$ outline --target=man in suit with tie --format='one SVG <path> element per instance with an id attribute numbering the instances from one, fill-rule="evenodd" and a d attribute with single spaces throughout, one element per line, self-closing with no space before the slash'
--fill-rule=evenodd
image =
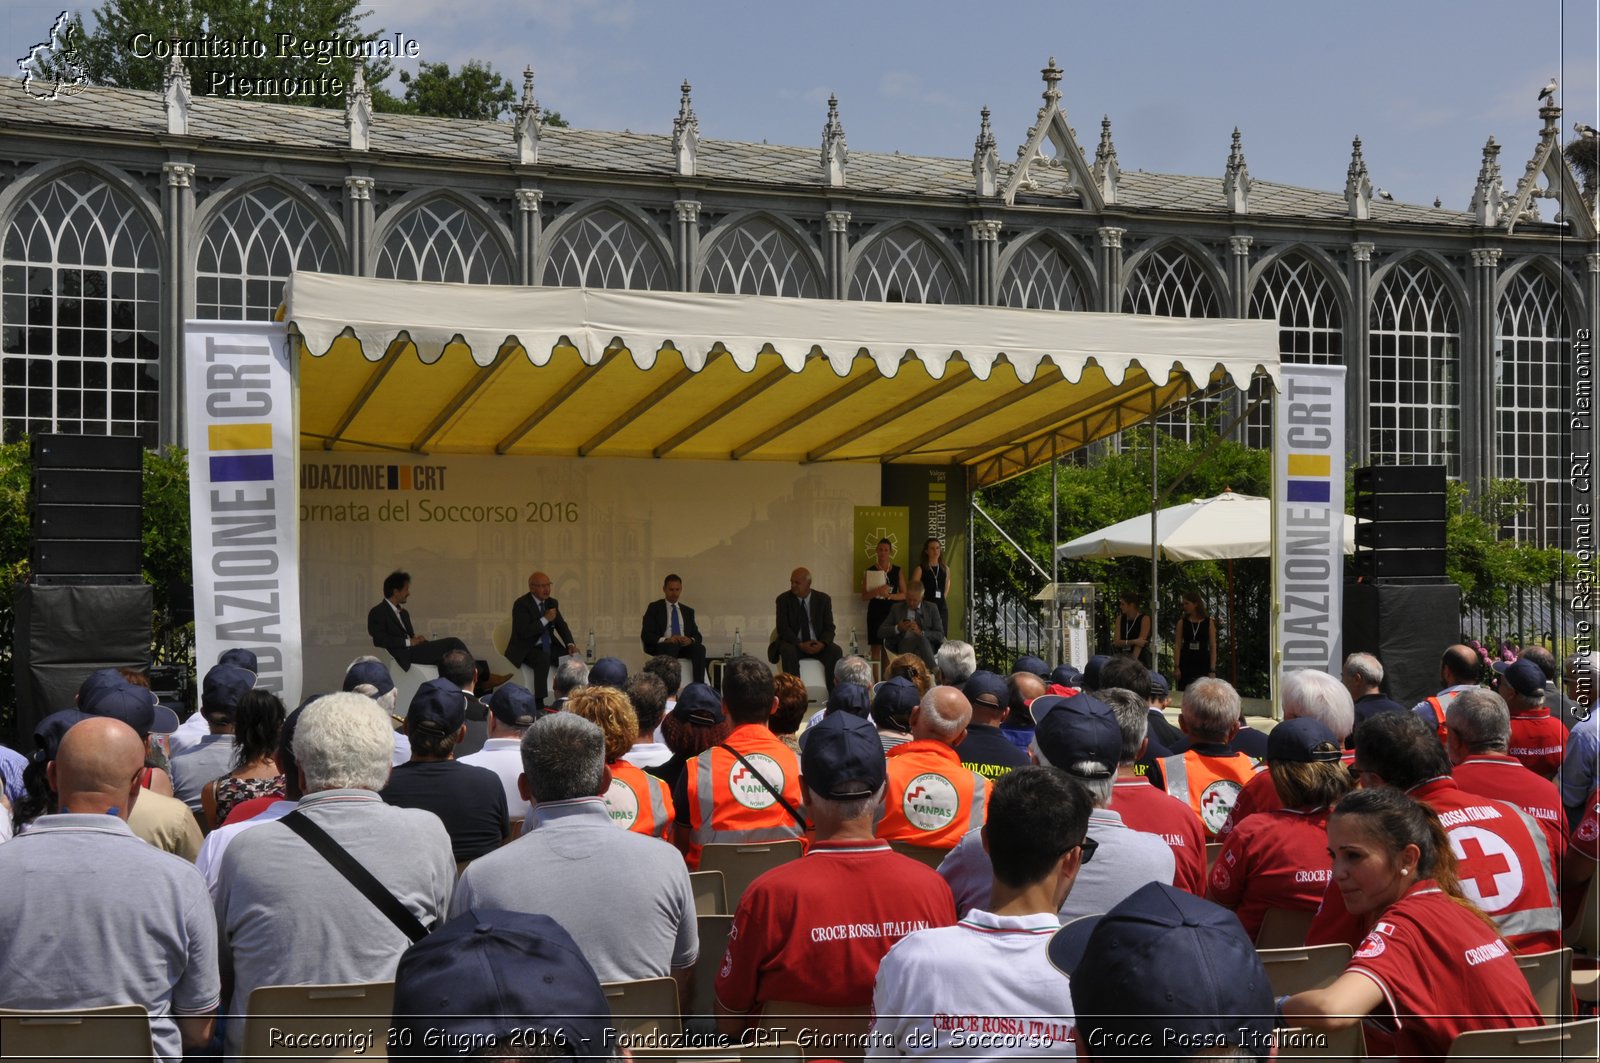
<path id="1" fill-rule="evenodd" d="M 536 572 L 528 577 L 529 593 L 517 599 L 512 609 L 512 632 L 505 650 L 506 658 L 515 666 L 527 665 L 535 669 L 534 693 L 540 707 L 544 707 L 548 693 L 548 675 L 551 663 L 563 653 L 575 655 L 579 652 L 567 623 L 560 613 L 558 603 L 551 596 L 552 583 L 547 574 Z"/>
<path id="2" fill-rule="evenodd" d="M 386 578 L 383 586 L 384 600 L 370 610 L 367 623 L 369 635 L 375 646 L 386 649 L 402 668 L 409 671 L 411 664 L 418 663 L 437 666 L 447 652 L 457 649 L 471 653 L 459 638 L 452 637 L 430 640 L 417 635 L 405 606 L 410 594 L 410 574 L 397 569 Z"/>
<path id="3" fill-rule="evenodd" d="M 841 648 L 834 643 L 835 623 L 830 596 L 812 589 L 810 572 L 802 567 L 791 573 L 790 590 L 779 595 L 776 600 L 776 640 L 769 649 L 769 661 L 781 661 L 784 672 L 797 675 L 800 658 L 813 658 L 822 661 L 827 688 L 831 691 L 834 683 L 834 667 L 843 656 Z"/>
<path id="4" fill-rule="evenodd" d="M 683 582 L 677 574 L 668 574 L 663 583 L 664 598 L 650 603 L 643 617 L 641 637 L 644 652 L 651 656 L 663 655 L 687 659 L 691 662 L 693 683 L 705 682 L 706 652 L 701 633 L 697 626 L 693 609 L 680 603 Z"/>

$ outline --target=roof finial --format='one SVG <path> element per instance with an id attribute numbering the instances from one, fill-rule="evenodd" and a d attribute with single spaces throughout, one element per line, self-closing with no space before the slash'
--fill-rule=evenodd
<path id="1" fill-rule="evenodd" d="M 1499 223 L 1505 208 L 1505 191 L 1498 159 L 1501 149 L 1491 134 L 1483 148 L 1480 168 L 1470 206 L 1471 211 L 1477 224 L 1485 226 L 1493 226 Z"/>
<path id="2" fill-rule="evenodd" d="M 1369 220 L 1373 192 L 1373 188 L 1363 156 L 1361 138 L 1357 135 L 1352 142 L 1352 154 L 1347 173 L 1345 192 L 1349 217 L 1356 220 Z"/>
<path id="3" fill-rule="evenodd" d="M 369 149 L 373 109 L 371 93 L 366 82 L 364 61 L 357 61 L 353 81 L 347 92 L 346 121 L 349 140 L 348 145 L 351 150 L 365 151 Z"/>
<path id="4" fill-rule="evenodd" d="M 1243 153 L 1241 135 L 1239 130 L 1236 126 L 1233 131 L 1230 151 L 1223 184 L 1223 189 L 1229 210 L 1235 213 L 1246 213 L 1248 195 L 1252 184 Z"/>
<path id="5" fill-rule="evenodd" d="M 163 80 L 163 100 L 169 134 L 186 135 L 191 101 L 189 78 L 180 48 L 173 46 L 169 64 Z M 173 31 L 175 37 L 177 32 L 174 24 Z"/>
<path id="6" fill-rule="evenodd" d="M 837 95 L 830 94 L 827 120 L 824 127 L 821 155 L 824 182 L 832 187 L 843 187 L 845 183 L 845 168 L 847 160 L 847 145 L 843 128 L 839 118 Z"/>
<path id="7" fill-rule="evenodd" d="M 691 176 L 695 175 L 699 134 L 698 120 L 692 106 L 690 82 L 686 78 L 681 85 L 680 109 L 673 123 L 672 145 L 679 176 Z"/>
<path id="8" fill-rule="evenodd" d="M 537 163 L 538 143 L 543 120 L 542 112 L 534 93 L 534 68 L 530 65 L 525 67 L 522 96 L 513 123 L 513 138 L 517 148 L 519 163 L 527 164 Z"/>
<path id="9" fill-rule="evenodd" d="M 990 124 L 991 112 L 986 106 L 981 109 L 980 129 L 976 139 L 972 168 L 976 183 L 976 195 L 988 197 L 996 195 L 998 188 L 998 158 L 996 141 Z"/>
<path id="10" fill-rule="evenodd" d="M 1096 150 L 1092 171 L 1106 204 L 1115 204 L 1117 197 L 1117 187 L 1120 176 L 1120 169 L 1116 151 L 1112 138 L 1112 128 L 1109 116 L 1105 115 L 1102 120 L 1100 140 Z"/>
<path id="11" fill-rule="evenodd" d="M 1059 84 L 1062 79 L 1063 72 L 1057 65 L 1055 57 L 1051 56 L 1046 67 L 1041 69 L 1041 74 L 1046 86 L 1043 96 L 1047 104 L 1052 104 L 1058 102 L 1061 96 Z"/>

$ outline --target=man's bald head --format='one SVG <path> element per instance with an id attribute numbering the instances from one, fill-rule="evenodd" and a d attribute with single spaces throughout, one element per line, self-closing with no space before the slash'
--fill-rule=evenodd
<path id="1" fill-rule="evenodd" d="M 913 739 L 939 741 L 955 747 L 964 736 L 972 715 L 971 704 L 960 689 L 950 686 L 935 686 L 924 695 L 917 709 L 913 711 L 910 722 L 910 729 Z"/>
<path id="2" fill-rule="evenodd" d="M 1441 657 L 1441 672 L 1448 685 L 1460 685 L 1476 683 L 1478 679 L 1479 659 L 1477 652 L 1468 646 L 1458 644 L 1449 647 Z"/>
<path id="3" fill-rule="evenodd" d="M 61 812 L 100 814 L 112 812 L 126 820 L 139 788 L 139 776 L 144 766 L 145 748 L 137 733 L 125 723 L 109 717 L 92 717 L 73 725 L 63 738 L 56 757 L 47 768 L 48 781 L 58 795 L 58 806 Z"/>
<path id="4" fill-rule="evenodd" d="M 790 588 L 792 593 L 800 598 L 808 594 L 811 586 L 812 578 L 808 569 L 801 567 L 796 569 L 791 573 Z"/>

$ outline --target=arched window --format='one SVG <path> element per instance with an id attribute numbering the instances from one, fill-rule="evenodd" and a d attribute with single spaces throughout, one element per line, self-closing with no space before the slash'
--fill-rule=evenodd
<path id="1" fill-rule="evenodd" d="M 1375 294 L 1371 313 L 1369 414 L 1371 458 L 1376 463 L 1413 464 L 1445 464 L 1448 476 L 1459 476 L 1458 365 L 1460 339 L 1458 310 L 1442 279 L 1426 264 L 1413 260 L 1395 265 Z"/>
<path id="2" fill-rule="evenodd" d="M 872 240 L 856 264 L 849 288 L 849 298 L 856 300 L 921 303 L 959 303 L 961 299 L 957 280 L 939 253 L 918 233 L 902 227 Z"/>
<path id="3" fill-rule="evenodd" d="M 1280 358 L 1283 363 L 1342 365 L 1342 315 L 1333 282 L 1304 255 L 1293 251 L 1273 262 L 1261 275 L 1250 298 L 1248 316 L 1253 319 L 1278 321 L 1280 328 Z M 1267 448 L 1271 446 L 1271 397 L 1263 381 L 1253 381 L 1247 397 L 1252 404 L 1259 395 L 1263 400 L 1247 420 L 1245 440 L 1250 447 Z"/>
<path id="4" fill-rule="evenodd" d="M 1497 308 L 1493 382 L 1497 455 L 1495 476 L 1523 481 L 1530 505 L 1516 520 L 1517 537 L 1541 546 L 1569 546 L 1559 498 L 1569 456 L 1564 447 L 1569 381 L 1568 321 L 1560 288 L 1543 272 L 1526 267 L 1510 276 Z"/>
<path id="5" fill-rule="evenodd" d="M 412 207 L 387 235 L 376 262 L 376 275 L 383 278 L 487 284 L 511 284 L 513 276 L 511 265 L 488 226 L 466 206 L 447 198 L 438 198 Z"/>
<path id="6" fill-rule="evenodd" d="M 0 262 L 0 320 L 3 324 L 3 418 L 5 439 L 41 432 L 138 435 L 148 447 L 157 443 L 159 411 L 157 378 L 153 375 L 159 350 L 159 245 L 157 235 L 132 203 L 94 175 L 81 172 L 55 179 L 34 192 L 19 207 L 6 231 Z"/>
<path id="7" fill-rule="evenodd" d="M 748 294 L 816 298 L 821 290 L 814 268 L 802 249 L 784 231 L 767 219 L 753 218 L 721 237 L 708 252 L 700 283 L 700 291 L 730 294 Z"/>
<path id="8" fill-rule="evenodd" d="M 1067 311 L 1085 310 L 1089 305 L 1089 299 L 1078 277 L 1061 251 L 1044 241 L 1033 241 L 1020 249 L 1010 262 L 999 286 L 999 306 Z"/>
<path id="9" fill-rule="evenodd" d="M 215 216 L 202 239 L 197 256 L 196 317 L 271 321 L 282 298 L 283 283 L 295 269 L 337 273 L 339 267 L 333 239 L 310 209 L 299 200 L 277 188 L 268 186 L 251 190 L 230 200 Z"/>
<path id="10" fill-rule="evenodd" d="M 1199 264 L 1183 248 L 1168 246 L 1156 249 L 1141 259 L 1130 275 L 1124 292 L 1123 309 L 1124 313 L 1199 318 L 1212 318 L 1221 316 L 1221 301 L 1213 283 Z M 1173 437 L 1189 441 L 1194 428 L 1217 417 L 1221 403 L 1214 397 L 1191 402 L 1186 408 L 1158 416 L 1157 425 Z"/>
<path id="11" fill-rule="evenodd" d="M 552 244 L 544 272 L 544 285 L 647 290 L 669 290 L 673 286 L 667 264 L 656 248 L 632 222 L 616 211 L 601 209 L 586 214 L 574 224 L 563 229 Z"/>

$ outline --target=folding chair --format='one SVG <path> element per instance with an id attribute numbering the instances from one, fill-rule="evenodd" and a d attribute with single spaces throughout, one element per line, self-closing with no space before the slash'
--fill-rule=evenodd
<path id="1" fill-rule="evenodd" d="M 1223 842 L 1209 842 L 1206 846 L 1206 852 L 1205 856 L 1206 860 L 1205 868 L 1206 874 L 1208 880 L 1213 867 L 1222 850 L 1223 846 Z"/>
<path id="2" fill-rule="evenodd" d="M 1590 878 L 1577 921 L 1569 928 L 1564 938 L 1565 944 L 1572 947 L 1575 961 L 1579 959 L 1586 961 L 1584 969 L 1574 969 L 1571 974 L 1574 989 L 1579 1000 L 1590 1005 L 1600 1002 L 1600 970 L 1590 966 L 1600 960 L 1600 872 Z"/>
<path id="3" fill-rule="evenodd" d="M 110 1058 L 148 1063 L 153 1059 L 153 1044 L 148 1013 L 142 1005 L 128 1004 L 94 1008 L 42 1011 L 0 1009 L 0 1042 L 6 1060 L 21 1063 L 43 1063 L 68 1059 Z"/>
<path id="4" fill-rule="evenodd" d="M 732 915 L 698 914 L 697 919 L 699 953 L 695 966 L 691 1001 L 685 1019 L 690 1028 L 696 1032 L 713 1032 L 715 1028 L 714 990 L 716 977 L 722 964 L 733 919 Z"/>
<path id="5" fill-rule="evenodd" d="M 1570 996 L 1570 974 L 1572 951 L 1569 947 L 1540 953 L 1515 955 L 1516 964 L 1522 971 L 1539 1006 L 1541 1015 L 1547 1023 L 1560 1022 L 1566 1012 Z"/>
<path id="6" fill-rule="evenodd" d="M 1304 945 L 1311 922 L 1315 914 L 1313 910 L 1293 910 L 1272 908 L 1265 911 L 1255 942 L 1257 949 L 1299 948 Z"/>
<path id="7" fill-rule="evenodd" d="M 897 840 L 890 840 L 889 845 L 893 851 L 917 860 L 930 868 L 937 869 L 949 853 L 949 849 L 940 849 L 916 845 Z"/>
<path id="8" fill-rule="evenodd" d="M 393 982 L 373 983 L 265 986 L 252 991 L 247 1002 L 243 1033 L 243 1057 L 284 1058 L 284 1048 L 272 1042 L 274 1033 L 312 1035 L 305 1043 L 337 1044 L 342 1047 L 326 1047 L 298 1058 L 334 1059 L 339 1058 L 386 1059 L 389 1029 L 393 1008 Z"/>
<path id="9" fill-rule="evenodd" d="M 1294 994 L 1312 989 L 1325 988 L 1343 974 L 1352 957 L 1352 949 L 1343 943 L 1309 947 L 1256 950 L 1266 971 L 1274 996 Z"/>
<path id="10" fill-rule="evenodd" d="M 723 875 L 721 871 L 698 871 L 689 874 L 696 914 L 715 915 L 729 914 Z"/>
<path id="11" fill-rule="evenodd" d="M 700 871 L 720 871 L 724 879 L 725 899 L 728 910 L 735 911 L 744 891 L 753 880 L 764 872 L 803 855 L 803 844 L 798 838 L 778 841 L 753 843 L 710 843 L 701 848 Z"/>
<path id="12" fill-rule="evenodd" d="M 775 1032 L 786 1038 L 804 1030 L 818 1045 L 816 1058 L 855 1063 L 863 1058 L 865 1036 L 871 1025 L 871 1004 L 857 1007 L 825 1007 L 789 1001 L 767 1001 L 762 1009 L 761 1028 Z"/>
<path id="13" fill-rule="evenodd" d="M 1450 1047 L 1446 1060 L 1509 1060 L 1513 1059 L 1594 1060 L 1600 1052 L 1600 1019 L 1587 1019 L 1573 1022 L 1518 1029 L 1472 1031 L 1458 1035 Z"/>
<path id="14" fill-rule="evenodd" d="M 682 1020 L 678 997 L 678 982 L 670 976 L 647 979 L 603 983 L 602 988 L 612 1012 L 613 1024 L 619 1035 L 634 1037 L 656 1033 L 675 1037 L 682 1033 Z"/>

